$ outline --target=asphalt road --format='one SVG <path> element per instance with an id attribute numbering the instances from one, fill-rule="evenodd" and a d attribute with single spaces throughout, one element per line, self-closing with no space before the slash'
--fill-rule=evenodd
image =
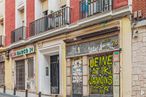
<path id="1" fill-rule="evenodd" d="M 0 97 L 17 97 L 19 96 L 7 95 L 9 94 L 0 93 Z"/>

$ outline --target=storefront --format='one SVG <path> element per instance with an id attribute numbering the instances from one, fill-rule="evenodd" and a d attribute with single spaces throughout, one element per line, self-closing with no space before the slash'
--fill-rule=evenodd
<path id="1" fill-rule="evenodd" d="M 81 36 L 80 40 L 73 41 L 73 42 L 66 40 L 67 45 L 66 46 L 66 53 L 67 67 L 66 65 L 67 71 L 67 77 L 66 75 L 67 83 L 67 96 L 70 97 L 88 97 L 86 96 L 95 97 L 119 97 L 120 95 L 120 54 L 119 35 L 119 31 L 118 27 L 114 27 L 101 31 L 103 30 L 90 34 Z M 105 32 L 108 32 L 105 34 L 101 34 Z M 96 33 L 98 33 L 98 36 L 96 36 Z M 114 29 L 116 30 L 111 30 Z"/>
<path id="2" fill-rule="evenodd" d="M 35 49 L 34 45 L 31 45 L 27 46 L 11 50 L 10 53 L 11 63 L 13 64 L 12 68 L 13 78 L 12 76 L 13 80 L 14 84 L 13 83 L 14 88 L 16 88 L 18 90 L 23 90 L 28 89 L 30 91 L 35 91 L 36 84 L 35 81 L 35 68 L 34 70 L 35 66 Z"/>

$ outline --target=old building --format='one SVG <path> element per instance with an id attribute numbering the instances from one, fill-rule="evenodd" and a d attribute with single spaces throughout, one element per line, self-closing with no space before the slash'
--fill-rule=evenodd
<path id="1" fill-rule="evenodd" d="M 1 21 L 5 20 L 4 27 L 4 35 L 6 35 L 5 44 L 5 48 L 1 52 L 4 57 L 5 58 L 1 60 L 5 67 L 5 83 L 6 89 L 10 91 L 9 93 L 12 94 L 13 93 L 13 89 L 17 89 L 17 95 L 23 97 L 25 94 L 25 90 L 28 90 L 29 95 L 32 97 L 37 97 L 40 91 L 43 97 L 49 96 L 68 97 L 130 97 L 134 95 L 131 86 L 136 87 L 133 84 L 133 70 L 131 56 L 132 56 L 131 51 L 132 40 L 131 20 L 132 6 L 132 0 L 5 0 L 5 13 L 4 17 Z M 141 93 L 145 93 L 142 90 Z"/>

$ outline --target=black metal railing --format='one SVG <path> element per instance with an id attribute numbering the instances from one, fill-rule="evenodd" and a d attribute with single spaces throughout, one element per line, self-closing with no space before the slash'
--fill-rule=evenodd
<path id="1" fill-rule="evenodd" d="M 102 13 L 108 11 L 110 11 L 112 8 L 112 0 L 81 0 L 80 3 L 80 19 L 81 19 L 97 14 Z"/>
<path id="2" fill-rule="evenodd" d="M 22 40 L 26 39 L 26 27 L 22 26 L 23 27 L 18 28 L 13 31 L 12 30 L 11 37 L 11 43 L 12 43 Z"/>
<path id="3" fill-rule="evenodd" d="M 62 26 L 70 23 L 70 8 L 68 7 L 64 7 L 66 8 L 62 8 L 62 9 L 55 12 L 53 12 L 50 14 L 46 16 L 34 21 L 35 22 L 30 23 L 30 36 L 34 36 L 35 35 L 46 31 L 52 29 L 56 29 L 54 28 L 60 27 Z"/>

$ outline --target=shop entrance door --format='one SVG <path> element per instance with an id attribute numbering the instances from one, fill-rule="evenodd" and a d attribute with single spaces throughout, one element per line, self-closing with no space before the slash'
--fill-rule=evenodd
<path id="1" fill-rule="evenodd" d="M 59 55 L 52 55 L 54 56 L 50 56 L 50 65 L 51 63 L 50 67 L 51 69 L 50 68 L 51 78 L 51 94 L 59 94 L 59 83 L 60 85 L 59 80 Z"/>
<path id="2" fill-rule="evenodd" d="M 20 61 L 16 61 L 16 88 L 19 90 L 25 90 L 25 60 L 18 60 Z"/>

